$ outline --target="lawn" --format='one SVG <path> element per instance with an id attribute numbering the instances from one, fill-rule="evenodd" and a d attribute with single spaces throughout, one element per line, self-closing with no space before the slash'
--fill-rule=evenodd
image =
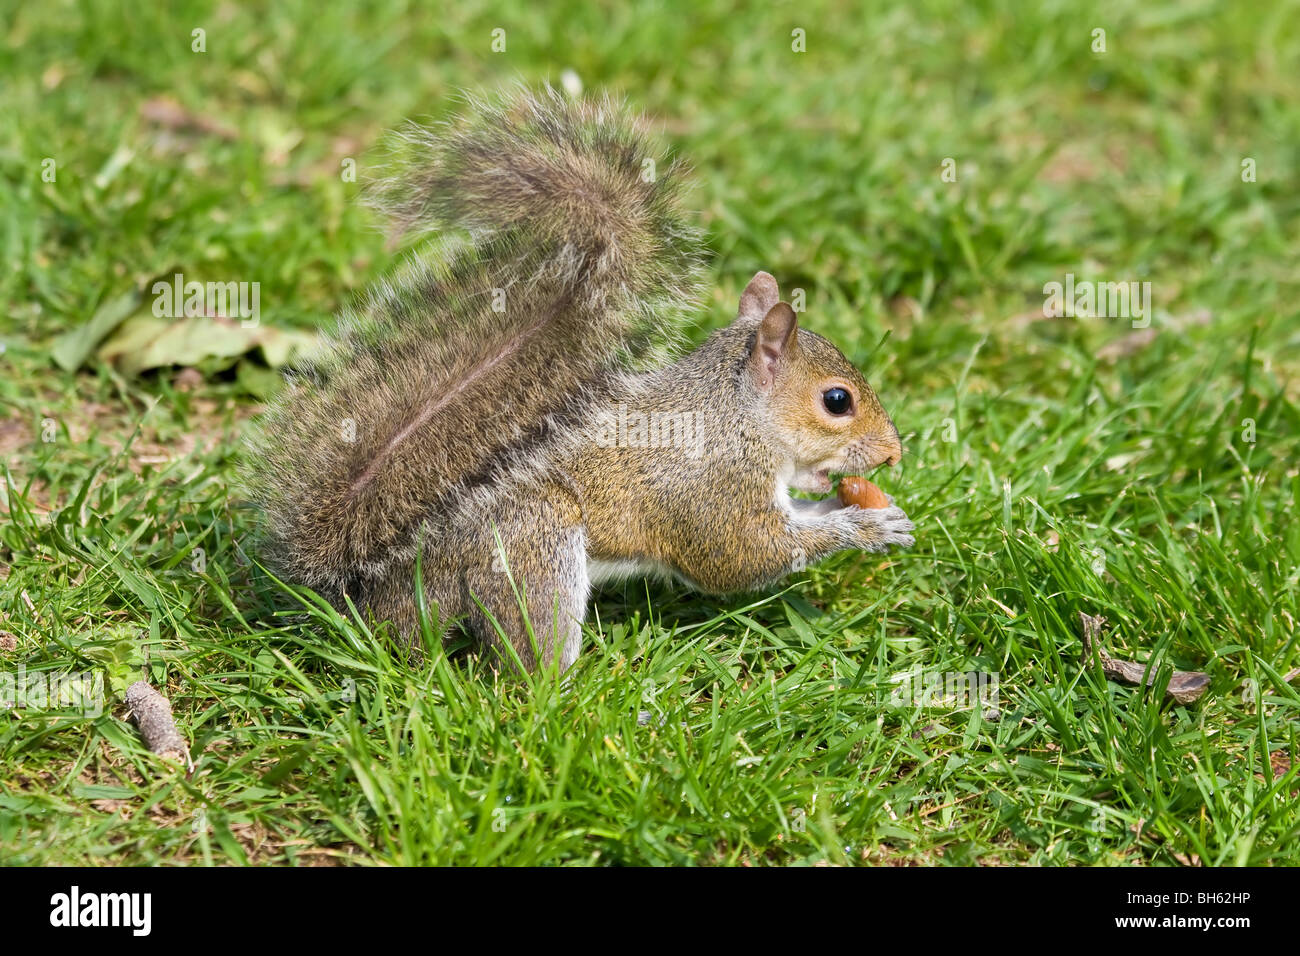
<path id="1" fill-rule="evenodd" d="M 102 685 L 103 712 L 0 700 L 0 862 L 19 864 L 867 864 L 1254 865 L 1299 863 L 1300 483 L 1300 10 L 1294 2 L 978 2 L 804 3 L 736 12 L 729 3 L 466 4 L 438 12 L 410 4 L 48 2 L 0 10 L 0 452 L 0 691 L 75 673 Z M 625 94 L 697 168 L 690 202 L 708 233 L 711 294 L 693 338 L 730 321 L 742 285 L 759 268 L 807 296 L 802 324 L 833 339 L 862 367 L 899 427 L 906 457 L 882 482 L 918 525 L 909 552 L 841 555 L 791 577 L 778 591 L 719 600 L 644 581 L 606 588 L 592 604 L 584 651 L 567 682 L 497 674 L 456 642 L 410 667 L 383 629 L 276 582 L 257 566 L 256 519 L 239 489 L 241 433 L 275 387 L 283 353 L 419 248 L 391 243 L 358 196 L 390 127 L 450 112 L 456 89 L 491 89 L 518 78 Z M 180 273 L 190 280 L 259 283 L 261 318 L 255 334 L 214 320 L 187 353 L 149 321 L 152 282 Z M 122 690 L 142 677 L 168 694 L 197 764 L 188 777 L 148 753 L 126 716 Z M 1046 315 L 1047 285 L 1149 282 L 1147 315 Z M 1151 687 L 1120 684 L 1081 656 L 1082 614 L 1103 616 L 1106 651 L 1150 666 Z M 1172 668 L 1209 674 L 1204 696 L 1182 704 L 1164 692 Z M 996 698 L 948 693 L 952 674 L 985 674 Z"/>

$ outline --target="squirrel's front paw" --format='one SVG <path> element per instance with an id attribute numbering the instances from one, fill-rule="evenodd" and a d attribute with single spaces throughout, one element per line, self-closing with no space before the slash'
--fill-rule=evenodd
<path id="1" fill-rule="evenodd" d="M 910 547 L 916 542 L 911 533 L 914 529 L 914 524 L 902 509 L 893 505 L 890 497 L 890 507 L 878 509 L 852 508 L 859 523 L 859 533 L 864 542 L 859 545 L 863 550 L 876 551 L 884 551 L 889 546 Z"/>

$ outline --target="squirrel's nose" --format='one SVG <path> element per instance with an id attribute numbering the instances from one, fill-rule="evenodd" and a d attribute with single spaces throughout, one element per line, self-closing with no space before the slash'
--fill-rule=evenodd
<path id="1" fill-rule="evenodd" d="M 883 459 L 883 463 L 891 467 L 898 464 L 902 456 L 902 451 L 901 444 L 896 429 L 891 429 L 891 434 L 881 446 L 881 450 L 887 456 Z"/>
<path id="2" fill-rule="evenodd" d="M 872 440 L 868 443 L 869 457 L 866 467 L 873 468 L 883 464 L 891 467 L 897 464 L 901 460 L 902 454 L 901 446 L 896 432 L 891 433 Z"/>

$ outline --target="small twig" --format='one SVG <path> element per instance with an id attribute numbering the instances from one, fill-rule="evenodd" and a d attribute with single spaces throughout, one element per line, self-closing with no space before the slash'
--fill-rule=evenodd
<path id="1" fill-rule="evenodd" d="M 142 679 L 131 685 L 126 692 L 126 701 L 148 749 L 161 757 L 183 763 L 189 772 L 194 770 L 186 742 L 177 730 L 169 701 Z"/>
<path id="2" fill-rule="evenodd" d="M 1132 685 L 1154 684 L 1157 676 L 1156 669 L 1146 664 L 1113 658 L 1105 651 L 1100 639 L 1101 631 L 1106 619 L 1100 616 L 1091 616 L 1080 612 L 1083 631 L 1083 659 L 1085 663 L 1095 651 L 1102 665 L 1103 674 L 1108 678 Z M 1210 677 L 1207 673 L 1173 670 L 1165 692 L 1179 703 L 1185 705 L 1192 703 L 1201 697 L 1209 685 Z"/>
<path id="3" fill-rule="evenodd" d="M 1100 637 L 1101 631 L 1106 622 L 1106 618 L 1102 616 L 1092 616 L 1079 612 L 1083 630 L 1082 640 L 1083 644 L 1083 660 L 1085 664 L 1094 651 L 1093 642 Z M 1105 651 L 1099 650 L 1103 661 L 1107 658 Z"/>

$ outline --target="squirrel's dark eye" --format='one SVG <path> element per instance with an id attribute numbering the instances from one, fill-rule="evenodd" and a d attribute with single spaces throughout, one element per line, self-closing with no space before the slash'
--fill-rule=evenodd
<path id="1" fill-rule="evenodd" d="M 850 394 L 847 390 L 840 388 L 831 388 L 823 393 L 823 403 L 828 412 L 834 415 L 841 415 L 850 411 L 852 406 L 852 399 Z"/>

